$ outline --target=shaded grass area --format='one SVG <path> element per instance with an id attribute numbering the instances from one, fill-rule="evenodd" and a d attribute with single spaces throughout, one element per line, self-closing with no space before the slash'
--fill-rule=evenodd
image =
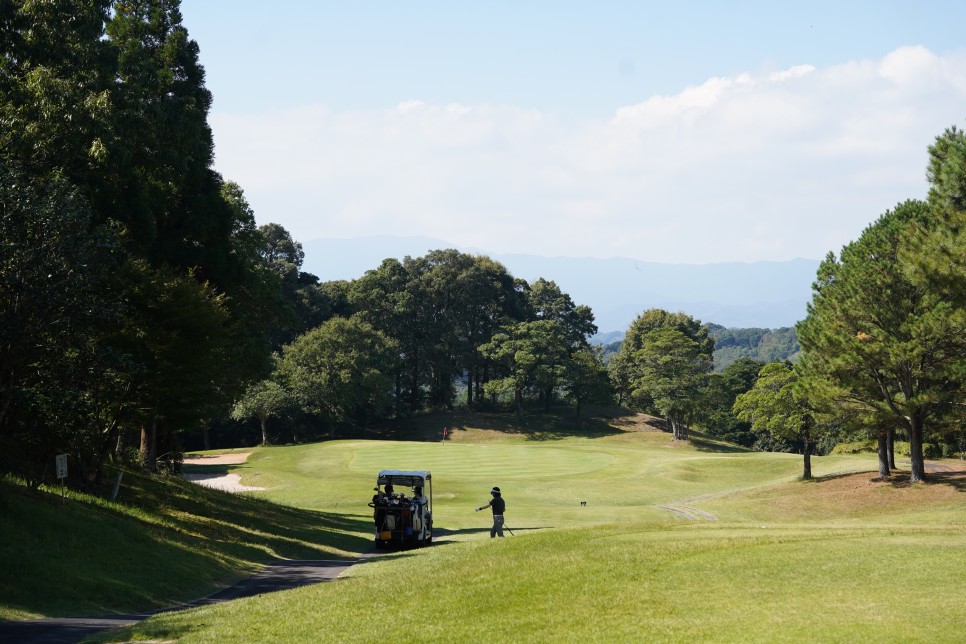
<path id="1" fill-rule="evenodd" d="M 285 507 L 261 499 L 206 489 L 174 477 L 154 478 L 125 471 L 118 503 L 70 491 L 62 503 L 59 489 L 31 491 L 13 480 L 0 480 L 0 618 L 13 619 L 40 616 L 92 615 L 145 610 L 201 597 L 251 574 L 263 564 L 278 558 L 346 558 L 369 547 L 368 541 L 357 536 L 365 529 L 357 519 L 336 514 Z"/>
<path id="2" fill-rule="evenodd" d="M 379 437 L 397 440 L 442 441 L 442 428 L 447 428 L 450 434 L 447 440 L 458 441 L 469 439 L 479 441 L 488 433 L 494 434 L 493 439 L 520 438 L 530 441 L 560 440 L 571 437 L 595 438 L 621 433 L 620 418 L 644 417 L 626 409 L 613 407 L 588 407 L 578 418 L 571 406 L 553 407 L 548 413 L 541 410 L 520 417 L 503 412 L 439 412 L 400 419 L 373 428 L 371 432 Z"/>

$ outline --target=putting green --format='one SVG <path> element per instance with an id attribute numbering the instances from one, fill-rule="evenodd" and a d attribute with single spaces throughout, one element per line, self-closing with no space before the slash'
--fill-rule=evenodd
<path id="1" fill-rule="evenodd" d="M 347 468 L 352 472 L 374 476 L 380 469 L 431 470 L 435 477 L 457 474 L 459 479 L 491 479 L 496 472 L 502 477 L 546 478 L 585 474 L 606 469 L 615 459 L 610 453 L 528 444 L 478 444 L 462 445 L 411 443 L 395 443 L 369 443 L 360 445 L 354 451 Z"/>

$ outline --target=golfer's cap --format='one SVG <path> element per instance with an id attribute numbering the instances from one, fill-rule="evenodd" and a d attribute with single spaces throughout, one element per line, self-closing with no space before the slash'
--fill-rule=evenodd
<path id="1" fill-rule="evenodd" d="M 493 487 L 491 490 L 491 494 L 501 494 L 501 491 L 499 487 Z"/>

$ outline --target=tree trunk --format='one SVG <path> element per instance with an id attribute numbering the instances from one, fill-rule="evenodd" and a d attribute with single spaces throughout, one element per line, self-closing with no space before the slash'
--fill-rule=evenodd
<path id="1" fill-rule="evenodd" d="M 877 444 L 878 466 L 879 476 L 886 479 L 890 474 L 888 442 L 888 430 L 881 428 L 877 431 Z"/>
<path id="2" fill-rule="evenodd" d="M 146 425 L 141 425 L 140 436 L 139 459 L 141 465 L 146 468 L 149 460 L 149 432 Z"/>
<path id="3" fill-rule="evenodd" d="M 477 367 L 475 371 L 475 399 L 478 408 L 483 400 L 484 393 L 483 390 L 483 386 L 486 376 L 486 366 L 484 362 L 483 368 Z"/>
<path id="4" fill-rule="evenodd" d="M 259 418 L 261 427 L 262 437 L 262 446 L 268 446 L 269 444 L 267 432 L 267 416 L 260 416 Z"/>
<path id="5" fill-rule="evenodd" d="M 911 482 L 917 482 L 926 480 L 924 465 L 922 425 L 922 420 L 918 414 L 913 414 L 909 419 L 910 423 L 909 430 L 911 470 L 910 478 Z"/>
<path id="6" fill-rule="evenodd" d="M 489 381 L 489 367 L 490 363 L 488 359 L 486 359 L 483 364 L 482 373 L 478 381 L 477 398 L 478 401 L 483 400 L 484 384 Z"/>
<path id="7" fill-rule="evenodd" d="M 157 418 L 152 418 L 151 422 L 147 425 L 142 425 L 141 431 L 140 454 L 141 466 L 149 471 L 156 471 L 156 466 Z"/>
<path id="8" fill-rule="evenodd" d="M 466 373 L 467 382 L 466 407 L 469 409 L 471 409 L 473 405 L 473 392 L 474 368 L 469 368 Z"/>
<path id="9" fill-rule="evenodd" d="M 416 413 L 418 411 L 419 399 L 419 358 L 418 353 L 414 353 L 412 360 L 411 387 L 410 396 L 410 409 L 412 413 Z"/>
<path id="10" fill-rule="evenodd" d="M 524 409 L 523 408 L 523 396 L 522 391 L 518 389 L 515 392 L 516 414 L 518 418 L 522 418 Z"/>
<path id="11" fill-rule="evenodd" d="M 801 425 L 799 430 L 798 437 L 802 442 L 803 450 L 803 471 L 802 480 L 812 480 L 811 457 L 814 447 L 814 441 L 812 435 L 812 429 L 814 425 L 814 419 L 809 411 L 802 405 Z"/>
<path id="12" fill-rule="evenodd" d="M 803 447 L 803 471 L 802 480 L 812 480 L 811 459 L 811 455 L 813 447 L 813 442 L 809 439 L 805 439 Z"/>
<path id="13" fill-rule="evenodd" d="M 895 428 L 890 426 L 887 430 L 888 467 L 892 470 L 896 470 L 894 443 L 895 443 Z"/>

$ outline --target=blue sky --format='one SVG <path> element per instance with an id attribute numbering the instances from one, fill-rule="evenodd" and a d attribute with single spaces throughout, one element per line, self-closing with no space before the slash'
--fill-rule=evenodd
<path id="1" fill-rule="evenodd" d="M 214 103 L 210 119 L 215 134 L 217 170 L 243 187 L 260 223 L 280 222 L 299 240 L 379 234 L 425 236 L 488 251 L 570 256 L 625 257 L 655 261 L 693 263 L 820 258 L 858 236 L 879 214 L 904 199 L 925 196 L 926 147 L 945 127 L 966 121 L 966 3 L 942 2 L 515 2 L 289 2 L 271 5 L 246 1 L 182 0 L 185 25 L 199 45 Z"/>

